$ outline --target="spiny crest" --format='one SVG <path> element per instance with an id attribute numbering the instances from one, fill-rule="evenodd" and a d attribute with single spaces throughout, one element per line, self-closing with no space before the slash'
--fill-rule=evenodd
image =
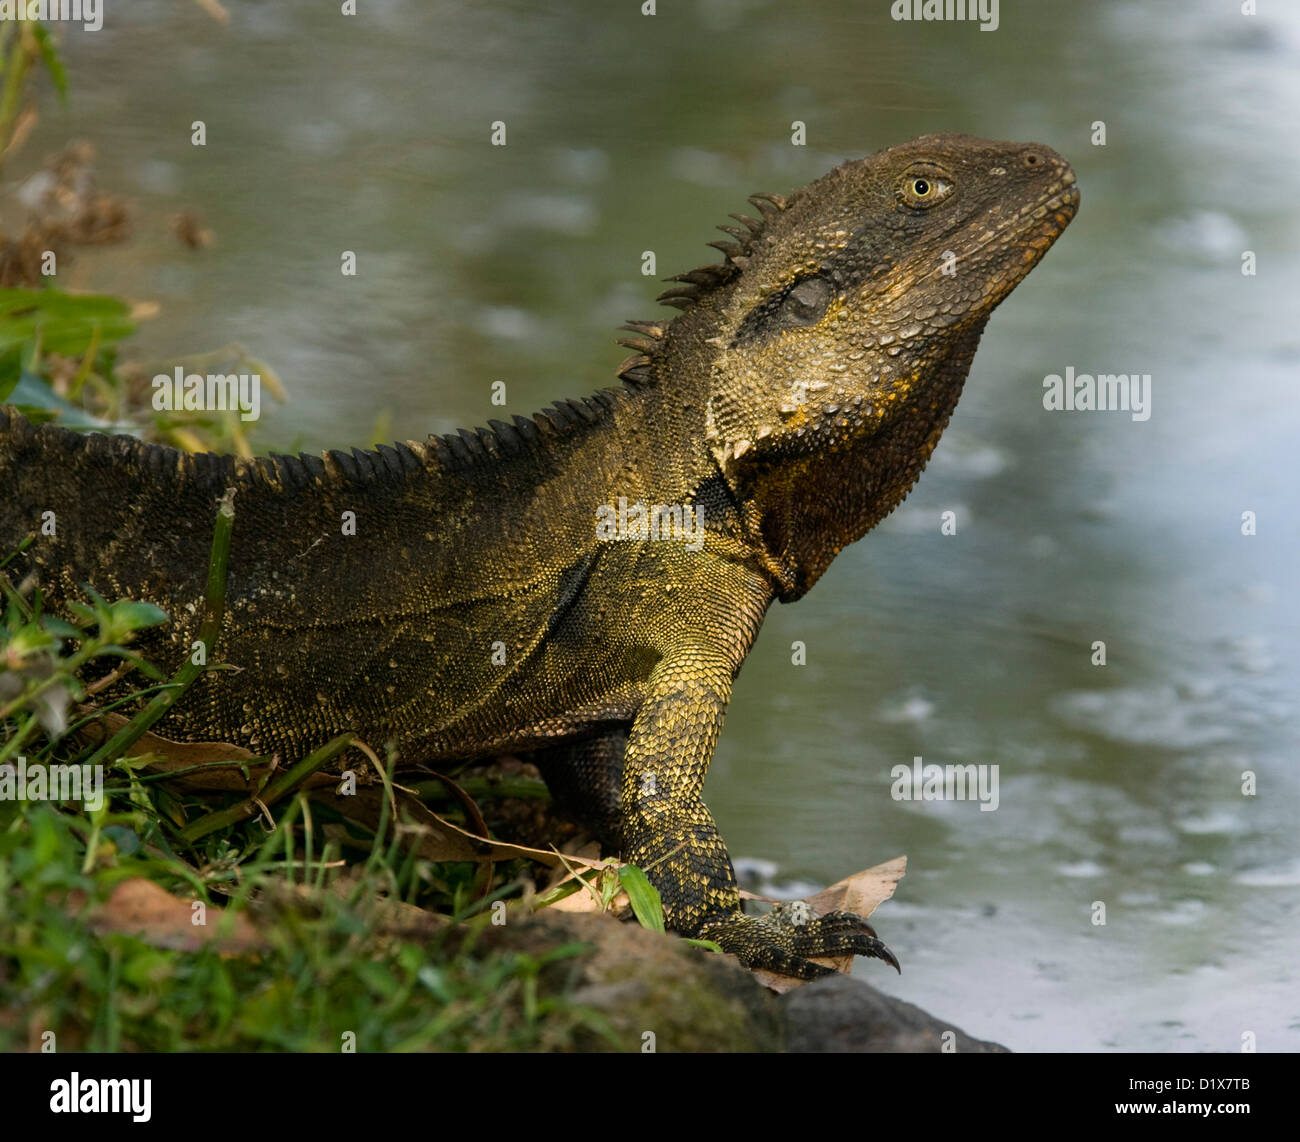
<path id="1" fill-rule="evenodd" d="M 684 311 L 697 303 L 703 295 L 730 281 L 747 267 L 756 244 L 772 219 L 788 208 L 797 196 L 757 193 L 747 199 L 760 212 L 760 219 L 738 213 L 729 215 L 740 225 L 721 225 L 717 227 L 734 240 L 718 240 L 706 243 L 723 253 L 723 262 L 705 265 L 664 280 L 683 283 L 662 292 L 656 300 Z M 617 369 L 618 378 L 634 384 L 653 384 L 653 361 L 661 346 L 663 338 L 671 322 L 665 321 L 627 321 L 621 328 L 639 336 L 617 338 L 617 343 L 635 351 Z"/>
<path id="2" fill-rule="evenodd" d="M 247 458 L 209 452 L 191 453 L 128 436 L 76 432 L 53 423 L 33 425 L 14 410 L 0 406 L 0 447 L 27 462 L 51 463 L 50 454 L 58 455 L 61 464 L 102 469 L 113 464 L 161 482 L 178 477 L 216 495 L 234 479 L 247 489 L 265 489 L 278 494 L 316 487 L 368 487 L 380 484 L 398 484 L 427 472 L 431 461 L 445 471 L 462 470 L 528 453 L 539 455 L 563 440 L 601 423 L 614 411 L 623 391 L 610 387 L 583 398 L 559 401 L 531 417 L 514 415 L 511 423 L 490 419 L 488 426 L 429 436 L 426 440 L 293 456 L 278 454 Z"/>
<path id="3" fill-rule="evenodd" d="M 486 426 L 459 429 L 454 432 L 430 435 L 424 442 L 409 441 L 368 451 L 354 448 L 349 452 L 332 451 L 326 454 L 325 465 L 332 477 L 363 485 L 376 479 L 405 480 L 410 474 L 423 472 L 430 458 L 444 471 L 461 471 L 528 453 L 541 454 L 557 442 L 603 421 L 616 405 L 621 393 L 611 387 L 586 397 L 559 401 L 530 417 L 512 415 L 512 424 L 492 418 Z M 306 456 L 299 458 L 320 468 L 321 460 Z M 276 461 L 290 458 L 272 457 Z"/>
<path id="4" fill-rule="evenodd" d="M 429 436 L 427 450 L 434 454 L 442 468 L 449 470 L 465 469 L 483 462 L 545 449 L 556 439 L 600 422 L 615 408 L 620 392 L 615 389 L 603 389 L 587 397 L 558 401 L 530 418 L 514 414 L 511 425 L 499 420 L 489 420 L 489 426 L 473 430 L 462 428 L 454 433 Z"/>

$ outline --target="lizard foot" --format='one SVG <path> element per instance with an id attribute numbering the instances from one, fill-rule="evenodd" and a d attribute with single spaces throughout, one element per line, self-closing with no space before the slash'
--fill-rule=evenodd
<path id="1" fill-rule="evenodd" d="M 858 955 L 880 958 L 901 973 L 898 960 L 863 918 L 853 913 L 840 911 L 814 917 L 802 901 L 791 905 L 779 905 L 762 918 L 737 914 L 705 926 L 699 933 L 701 937 L 715 941 L 726 951 L 735 954 L 746 967 L 758 968 L 802 979 L 812 979 L 835 974 L 833 969 L 811 961 L 811 957 Z"/>

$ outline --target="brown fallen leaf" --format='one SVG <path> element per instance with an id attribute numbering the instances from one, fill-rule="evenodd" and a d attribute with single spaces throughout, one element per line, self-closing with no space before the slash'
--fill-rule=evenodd
<path id="1" fill-rule="evenodd" d="M 819 916 L 839 910 L 852 912 L 864 918 L 870 917 L 878 905 L 893 896 L 898 883 L 906 873 L 907 857 L 903 855 L 854 874 L 805 899 L 812 916 Z M 808 982 L 755 968 L 752 973 L 758 980 L 777 993 L 787 992 Z M 817 957 L 814 961 L 843 974 L 849 974 L 855 957 L 851 956 Z M 745 893 L 748 898 L 768 899 Z"/>
<path id="2" fill-rule="evenodd" d="M 431 861 L 475 861 L 481 859 L 478 851 L 465 835 L 428 809 L 418 798 L 399 787 L 394 787 L 394 795 L 397 805 L 399 827 L 416 836 L 416 851 L 421 858 Z M 312 802 L 329 805 L 343 816 L 373 831 L 377 830 L 387 802 L 387 795 L 382 786 L 358 786 L 352 795 L 340 795 L 337 791 L 339 780 L 335 777 L 330 788 L 318 788 L 311 791 Z"/>
<path id="3" fill-rule="evenodd" d="M 106 902 L 94 911 L 90 923 L 93 931 L 100 935 L 112 932 L 132 935 L 153 946 L 175 950 L 195 951 L 208 944 L 215 944 L 221 952 L 231 954 L 265 949 L 269 946 L 246 915 L 238 912 L 222 923 L 225 913 L 210 906 L 205 909 L 205 924 L 195 924 L 195 902 L 173 896 L 160 886 L 144 878 L 131 878 L 117 884 Z"/>
<path id="4" fill-rule="evenodd" d="M 144 878 L 131 878 L 116 885 L 108 900 L 96 909 L 89 922 L 98 935 L 116 932 L 133 936 L 153 947 L 192 952 L 213 943 L 223 955 L 266 950 L 271 946 L 251 915 L 207 907 L 205 924 L 193 924 L 193 901 L 173 896 L 157 884 Z M 373 899 L 367 905 L 368 930 L 374 939 L 426 939 L 448 927 L 448 919 L 399 900 Z M 276 906 L 310 906 L 323 891 L 301 885 L 269 887 L 259 904 L 262 922 L 274 919 Z M 340 877 L 322 893 L 346 897 L 351 888 L 348 877 Z M 78 908 L 83 897 L 77 893 L 69 898 L 69 907 Z M 387 945 L 381 941 L 374 946 L 376 951 Z"/>
<path id="5" fill-rule="evenodd" d="M 253 761 L 258 756 L 241 747 L 224 742 L 178 742 L 147 731 L 130 748 L 129 755 L 135 757 L 150 756 L 142 768 L 150 772 L 174 774 L 173 781 L 182 788 L 218 792 L 247 792 L 260 788 L 272 765 L 266 760 Z M 81 731 L 82 738 L 92 744 L 98 744 L 120 730 L 130 719 L 116 713 L 103 713 L 95 722 L 87 724 Z M 86 706 L 78 711 L 84 716 L 95 712 Z M 246 781 L 241 770 L 247 770 L 250 778 Z"/>
<path id="6" fill-rule="evenodd" d="M 579 867 L 590 869 L 616 869 L 620 863 L 616 860 L 600 859 L 600 845 L 593 840 L 580 843 L 573 843 L 562 850 L 569 869 L 559 864 L 542 893 L 544 895 L 576 879 L 570 868 Z M 584 913 L 608 912 L 614 915 L 620 915 L 630 908 L 630 902 L 625 891 L 620 889 L 611 902 L 608 909 L 602 907 L 592 890 L 585 888 L 580 889 L 545 907 L 561 912 Z"/>

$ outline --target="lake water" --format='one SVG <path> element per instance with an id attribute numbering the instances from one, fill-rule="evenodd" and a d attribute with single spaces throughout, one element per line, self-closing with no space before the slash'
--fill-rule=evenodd
<path id="1" fill-rule="evenodd" d="M 293 402 L 269 412 L 262 447 L 317 449 L 486 422 L 495 380 L 518 413 L 611 383 L 620 321 L 655 315 L 657 284 L 640 273 L 641 251 L 655 250 L 660 277 L 713 259 L 703 244 L 753 190 L 788 191 L 847 159 L 934 129 L 1046 142 L 1071 158 L 1083 193 L 1081 213 L 1054 251 L 992 319 L 956 417 L 915 493 L 887 524 L 845 553 L 805 601 L 774 609 L 740 679 L 705 793 L 734 855 L 774 861 L 781 882 L 820 885 L 905 851 L 911 871 L 875 919 L 906 974 L 861 961 L 857 969 L 878 986 L 1015 1049 L 1238 1050 L 1249 1033 L 1263 1050 L 1300 1049 L 1300 784 L 1294 699 L 1300 674 L 1297 525 L 1300 329 L 1295 124 L 1300 117 L 1300 8 L 1252 17 L 1211 1 L 1002 4 L 998 26 L 893 22 L 887 0 L 826 0 L 816 5 L 716 0 L 640 14 L 639 3 L 364 1 L 353 19 L 331 4 L 227 2 L 229 26 L 215 24 L 196 4 L 135 0 L 109 7 L 103 31 L 64 36 L 74 93 L 65 111 L 51 104 L 11 177 L 72 136 L 97 144 L 101 185 L 131 197 L 137 228 L 131 249 L 84 253 L 62 282 L 161 303 L 131 348 L 158 365 L 237 339 L 280 372 Z M 998 764 L 1000 806 L 892 801 L 889 770 L 919 755 L 929 764 Z M 1044 410 L 1042 378 L 1065 372 L 1151 374 L 1152 416 Z M 189 252 L 168 235 L 168 216 L 191 206 L 217 235 L 211 249 Z M 358 252 L 359 276 L 339 274 L 342 249 Z M 493 120 L 507 122 L 508 146 L 488 145 Z M 192 121 L 206 122 L 207 147 L 190 145 Z M 791 146 L 791 121 L 807 123 L 807 145 Z M 956 512 L 957 535 L 939 534 L 942 511 Z M 794 641 L 807 644 L 807 666 L 790 665 Z"/>

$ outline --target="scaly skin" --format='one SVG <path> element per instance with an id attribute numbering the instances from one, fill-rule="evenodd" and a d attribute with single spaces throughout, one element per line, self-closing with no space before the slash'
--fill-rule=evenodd
<path id="1" fill-rule="evenodd" d="M 720 264 L 683 274 L 663 299 L 684 311 L 670 323 L 634 322 L 620 388 L 489 429 L 368 452 L 244 461 L 38 427 L 0 410 L 0 552 L 37 535 L 17 569 L 36 573 L 55 607 L 89 584 L 106 596 L 151 599 L 174 620 L 141 648 L 161 663 L 178 663 L 195 637 L 216 500 L 230 483 L 237 489 L 226 624 L 210 659 L 240 668 L 206 674 L 160 729 L 180 739 L 224 739 L 291 760 L 345 729 L 376 745 L 394 741 L 404 762 L 432 763 L 517 751 L 533 757 L 558 797 L 657 884 L 671 929 L 714 939 L 749 965 L 807 978 L 826 972 L 808 957 L 854 952 L 897 962 L 861 918 L 839 913 L 796 924 L 783 912 L 759 919 L 742 915 L 732 865 L 700 792 L 736 676 L 771 602 L 801 598 L 843 546 L 861 537 L 907 495 L 951 416 L 988 314 L 1032 268 L 1073 216 L 1078 198 L 1070 168 L 1049 148 L 934 134 L 844 165 L 789 198 L 754 197 L 763 219 L 738 218 Z M 679 541 L 598 538 L 595 509 L 620 501 L 701 507 L 705 543 L 695 552 Z M 55 512 L 56 536 L 39 534 L 44 511 Z M 355 512 L 355 535 L 341 527 L 344 512 Z"/>

